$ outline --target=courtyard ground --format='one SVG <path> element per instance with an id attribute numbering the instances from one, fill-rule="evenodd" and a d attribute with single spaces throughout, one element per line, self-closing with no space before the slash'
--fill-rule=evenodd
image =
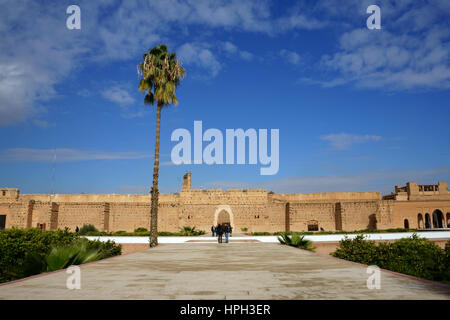
<path id="1" fill-rule="evenodd" d="M 235 242 L 227 244 L 205 243 L 162 244 L 158 247 L 107 259 L 81 266 L 81 289 L 70 290 L 65 287 L 68 275 L 64 270 L 20 280 L 0 286 L 0 299 L 192 299 L 196 300 L 205 299 L 405 299 L 443 299 L 450 300 L 450 286 L 419 280 L 385 271 L 381 271 L 381 289 L 368 290 L 366 282 L 369 276 L 365 266 L 318 254 L 274 243 Z"/>

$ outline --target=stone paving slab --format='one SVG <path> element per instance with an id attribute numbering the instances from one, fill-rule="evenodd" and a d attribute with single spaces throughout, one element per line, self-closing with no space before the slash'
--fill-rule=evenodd
<path id="1" fill-rule="evenodd" d="M 381 272 L 381 290 L 368 290 L 366 283 L 368 275 L 364 266 L 294 248 L 272 243 L 231 243 L 227 244 L 207 243 L 199 243 L 195 245 L 183 244 L 162 244 L 155 248 L 87 264 L 81 266 L 81 290 L 70 290 L 66 288 L 67 275 L 64 270 L 11 283 L 0 286 L 0 299 L 189 299 L 197 300 L 206 299 L 389 299 L 441 299 L 450 300 L 450 287 L 430 282 L 420 281 L 388 272 Z"/>

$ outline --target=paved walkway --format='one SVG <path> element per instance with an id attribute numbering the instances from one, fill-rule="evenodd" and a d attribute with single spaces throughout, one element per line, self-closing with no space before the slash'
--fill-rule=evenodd
<path id="1" fill-rule="evenodd" d="M 360 265 L 294 248 L 272 243 L 231 243 L 227 244 L 200 243 L 162 244 L 156 248 L 150 249 L 81 266 L 81 290 L 66 290 L 66 280 L 68 276 L 64 270 L 0 286 L 0 299 L 195 299 L 340 299 L 443 299 L 450 300 L 450 287 L 436 285 L 387 272 L 381 272 L 381 290 L 368 290 L 366 283 L 368 276 L 366 269 Z"/>

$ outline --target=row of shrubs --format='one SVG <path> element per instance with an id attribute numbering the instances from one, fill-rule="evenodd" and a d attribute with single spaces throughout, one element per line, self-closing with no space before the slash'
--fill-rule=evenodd
<path id="1" fill-rule="evenodd" d="M 48 231 L 44 232 L 37 228 L 31 229 L 22 229 L 13 228 L 0 231 L 0 282 L 5 282 L 45 272 L 53 271 L 65 268 L 71 265 L 76 265 L 102 259 L 121 254 L 121 246 L 111 241 L 106 242 L 92 241 L 82 238 L 76 233 L 69 232 L 68 227 L 64 230 Z"/>
<path id="2" fill-rule="evenodd" d="M 425 238 L 420 238 L 415 233 L 412 237 L 399 239 L 391 243 L 383 242 L 377 243 L 373 241 L 366 240 L 363 235 L 359 235 L 353 239 L 345 238 L 341 241 L 338 248 L 331 255 L 340 258 L 368 265 L 375 265 L 381 268 L 430 280 L 439 281 L 450 284 L 450 240 L 446 242 L 445 250 L 441 248 L 433 242 Z"/>
<path id="3" fill-rule="evenodd" d="M 395 229 L 386 229 L 382 230 L 374 229 L 367 229 L 352 231 L 322 231 L 310 232 L 312 231 L 306 232 L 276 232 L 272 233 L 268 232 L 252 232 L 252 235 L 257 236 L 269 235 L 280 236 L 285 234 L 292 235 L 296 234 L 297 235 L 316 235 L 339 234 L 349 234 L 372 233 L 387 233 L 410 232 L 417 232 L 417 229 L 394 228 Z"/>
<path id="4" fill-rule="evenodd" d="M 101 232 L 97 230 L 94 225 L 83 225 L 79 232 L 80 235 L 89 236 L 149 236 L 150 232 L 145 228 L 138 228 L 134 230 L 134 232 L 121 231 L 109 232 Z M 197 236 L 205 234 L 205 231 L 201 230 L 196 230 L 195 227 L 186 226 L 182 228 L 181 227 L 179 232 L 158 232 L 158 236 Z"/>
<path id="5" fill-rule="evenodd" d="M 359 235 L 352 239 L 346 237 L 340 241 L 338 248 L 330 255 L 343 259 L 369 265 L 375 265 L 381 268 L 430 280 L 439 281 L 445 283 L 450 284 L 450 240 L 446 242 L 445 249 L 441 248 L 433 242 L 425 238 L 418 237 L 416 233 L 409 238 L 403 238 L 390 243 L 386 242 L 377 243 L 371 240 L 367 240 L 364 235 Z M 304 235 L 286 233 L 280 233 L 278 239 L 280 243 L 302 249 L 313 251 L 315 250 L 311 241 L 304 239 Z"/>

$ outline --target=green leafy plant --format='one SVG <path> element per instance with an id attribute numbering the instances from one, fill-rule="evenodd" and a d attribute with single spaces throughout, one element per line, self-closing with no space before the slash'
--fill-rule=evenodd
<path id="1" fill-rule="evenodd" d="M 137 228 L 133 231 L 136 232 L 148 232 L 148 230 L 147 229 L 143 227 L 138 227 L 140 228 Z"/>
<path id="2" fill-rule="evenodd" d="M 278 235 L 278 241 L 282 244 L 287 245 L 306 250 L 313 251 L 316 249 L 312 246 L 312 242 L 310 240 L 304 239 L 304 236 L 301 236 L 297 234 L 294 234 L 290 235 L 286 233 L 282 233 L 279 237 Z"/>
<path id="3" fill-rule="evenodd" d="M 60 248 L 83 245 L 87 251 L 95 250 L 98 251 L 99 259 L 121 254 L 121 246 L 111 241 L 106 242 L 92 241 L 81 237 L 76 233 L 69 232 L 68 227 L 64 230 L 47 231 L 43 232 L 39 228 L 27 229 L 22 229 L 13 228 L 0 231 L 0 282 L 9 281 L 37 274 L 48 271 L 47 264 L 47 257 L 54 248 Z"/>
<path id="4" fill-rule="evenodd" d="M 205 231 L 201 230 L 195 230 L 195 226 L 193 227 L 188 226 L 184 226 L 180 231 L 179 234 L 182 236 L 192 236 L 201 235 L 205 234 Z"/>
<path id="5" fill-rule="evenodd" d="M 340 241 L 339 247 L 332 254 L 333 256 L 344 259 L 369 265 L 376 265 L 382 268 L 431 280 L 440 281 L 446 283 L 450 283 L 450 267 L 448 253 L 450 249 L 444 250 L 428 239 L 418 237 L 415 233 L 410 237 L 397 240 L 391 243 L 384 242 L 377 244 L 373 241 L 367 241 L 361 234 L 353 239 L 346 238 Z M 450 241 L 446 243 L 446 247 L 450 247 Z"/>
<path id="6" fill-rule="evenodd" d="M 85 235 L 89 232 L 98 232 L 97 228 L 93 225 L 91 224 L 85 224 L 80 228 L 79 233 L 81 235 Z"/>
<path id="7" fill-rule="evenodd" d="M 367 229 L 352 231 L 316 231 L 314 232 L 310 231 L 294 232 L 296 231 L 282 232 L 275 232 L 274 235 L 280 235 L 284 233 L 290 234 L 290 235 L 294 234 L 305 235 L 317 235 L 338 234 L 352 234 L 373 233 L 389 233 L 410 232 L 418 232 L 416 231 L 418 230 L 414 229 L 394 228 L 396 229 L 386 229 L 382 230 L 374 229 Z"/>
<path id="8" fill-rule="evenodd" d="M 242 232 L 247 232 L 248 230 L 248 228 L 246 227 L 242 228 L 241 229 Z"/>
<path id="9" fill-rule="evenodd" d="M 66 268 L 72 265 L 78 265 L 97 260 L 100 258 L 100 253 L 98 249 L 88 249 L 85 243 L 78 242 L 68 246 L 56 247 L 52 248 L 45 260 L 46 264 L 46 271 L 53 271 Z"/>
<path id="10" fill-rule="evenodd" d="M 268 232 L 267 232 L 252 232 L 252 235 L 255 236 L 268 236 L 272 234 Z"/>

